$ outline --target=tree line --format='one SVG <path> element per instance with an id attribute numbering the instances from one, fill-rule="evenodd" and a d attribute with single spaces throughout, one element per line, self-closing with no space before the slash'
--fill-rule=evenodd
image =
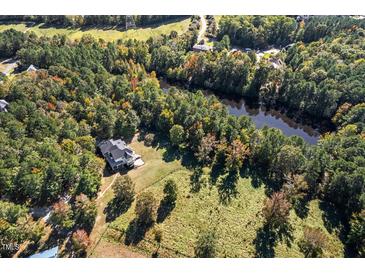
<path id="1" fill-rule="evenodd" d="M 94 199 L 99 188 L 103 162 L 95 156 L 95 140 L 117 137 L 130 138 L 139 130 L 147 132 L 148 139 L 167 138 L 177 151 L 192 153 L 196 162 L 193 177 L 197 187 L 207 179 L 202 172 L 202 167 L 210 167 L 218 172 L 214 179 L 221 188 L 223 201 L 228 203 L 231 196 L 223 192 L 227 185 L 234 190 L 240 171 L 249 168 L 261 174 L 272 193 L 271 198 L 282 202 L 268 201 L 264 213 L 269 229 L 277 230 L 287 217 L 287 211 L 292 207 L 299 212 L 310 199 L 319 199 L 334 206 L 341 214 L 345 227 L 346 243 L 359 257 L 364 255 L 362 247 L 365 176 L 364 161 L 365 144 L 363 124 L 363 97 L 360 92 L 359 100 L 341 107 L 335 114 L 333 120 L 339 126 L 336 132 L 326 134 L 316 146 L 309 146 L 299 137 L 285 137 L 280 130 L 271 128 L 256 129 L 248 117 L 235 117 L 228 114 L 227 110 L 214 96 L 206 98 L 201 92 L 189 93 L 175 89 L 165 93 L 160 88 L 155 72 L 183 82 L 190 81 L 198 86 L 211 85 L 216 76 L 220 80 L 212 84 L 237 93 L 237 85 L 248 91 L 280 73 L 261 62 L 260 68 L 256 68 L 253 55 L 243 53 L 229 54 L 224 51 L 213 53 L 193 53 L 189 52 L 196 36 L 196 22 L 193 18 L 191 31 L 181 36 L 174 34 L 149 39 L 146 43 L 131 40 L 106 43 L 85 35 L 79 42 L 72 43 L 63 36 L 56 36 L 52 38 L 38 38 L 33 33 L 26 34 L 26 40 L 17 54 L 23 67 L 34 64 L 43 69 L 35 73 L 27 73 L 16 76 L 14 80 L 6 79 L 0 90 L 0 95 L 11 103 L 7 113 L 0 113 L 0 123 L 2 128 L 1 187 L 1 196 L 15 204 L 48 205 L 58 201 L 66 195 L 71 195 L 71 204 L 56 204 L 54 212 L 59 212 L 63 218 L 51 220 L 60 232 L 76 228 L 76 197 L 83 194 L 90 200 Z M 345 60 L 344 65 L 349 64 L 356 78 L 359 73 L 355 66 L 362 68 L 360 45 L 359 30 L 355 30 L 341 40 L 333 40 L 306 45 L 299 44 L 288 51 L 286 58 L 289 70 L 296 72 L 302 67 L 306 57 L 315 69 L 326 64 L 318 50 L 342 50 L 334 60 Z M 347 81 L 339 72 L 346 73 L 351 69 L 341 66 L 342 70 L 331 70 L 334 81 Z M 300 75 L 311 76 L 322 88 L 324 79 L 304 68 Z M 75 232 L 75 241 L 85 238 L 83 232 Z M 308 237 L 320 237 L 317 232 L 307 230 Z M 304 242 L 303 249 L 308 250 L 308 243 Z M 280 205 L 274 210 L 268 210 L 274 205 Z M 324 86 L 325 92 L 332 89 Z M 205 243 L 204 237 L 200 242 Z"/>
<path id="2" fill-rule="evenodd" d="M 173 20 L 177 20 L 187 18 L 187 16 L 175 15 L 134 15 L 130 16 L 122 15 L 83 15 L 85 16 L 77 15 L 2 15 L 0 18 L 0 22 L 12 22 L 16 21 L 25 22 L 34 22 L 38 24 L 43 23 L 49 25 L 54 25 L 66 27 L 71 27 L 75 28 L 96 26 L 113 27 L 118 27 L 125 28 L 126 22 L 133 21 L 136 27 L 141 27 L 149 25 L 164 23 Z"/>
<path id="3" fill-rule="evenodd" d="M 218 39 L 222 39 L 223 35 L 228 35 L 232 43 L 238 46 L 257 49 L 266 49 L 268 46 L 283 47 L 291 43 L 302 41 L 306 43 L 317 41 L 320 39 L 336 35 L 346 30 L 356 27 L 364 28 L 365 24 L 364 20 L 358 20 L 349 16 L 310 16 L 306 18 L 298 20 L 293 16 L 257 16 L 222 16 L 219 23 Z"/>

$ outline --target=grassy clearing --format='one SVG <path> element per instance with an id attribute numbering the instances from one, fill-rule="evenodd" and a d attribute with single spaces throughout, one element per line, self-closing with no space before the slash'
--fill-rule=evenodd
<path id="1" fill-rule="evenodd" d="M 18 31 L 24 32 L 27 28 L 26 24 L 22 23 L 17 23 L 15 24 L 0 24 L 0 32 L 2 32 L 9 29 L 14 29 Z"/>
<path id="2" fill-rule="evenodd" d="M 139 254 L 132 251 L 122 246 L 117 247 L 111 243 L 104 241 L 99 241 L 103 239 L 103 235 L 107 230 L 109 225 L 106 221 L 106 218 L 104 213 L 104 209 L 107 205 L 109 201 L 113 198 L 113 193 L 111 188 L 101 197 L 97 199 L 97 215 L 94 227 L 90 235 L 90 239 L 92 243 L 89 252 L 89 256 L 94 257 L 129 257 L 133 258 L 138 257 L 144 257 Z M 109 185 L 113 182 L 114 178 L 121 176 L 118 174 L 114 175 L 103 177 L 101 191 L 102 192 L 107 189 Z"/>
<path id="3" fill-rule="evenodd" d="M 154 149 L 146 146 L 141 142 L 134 140 L 130 145 L 136 153 L 141 155 L 146 164 L 134 170 L 129 171 L 128 174 L 132 179 L 135 184 L 136 191 L 139 192 L 166 177 L 167 175 L 179 170 L 184 169 L 178 160 L 167 162 L 163 160 L 164 149 Z M 110 187 L 101 198 L 97 200 L 98 213 L 95 226 L 94 227 L 90 237 L 93 243 L 89 251 L 89 257 L 136 257 L 141 255 L 124 246 L 114 242 L 109 242 L 104 236 L 108 229 L 108 224 L 105 218 L 104 209 L 113 197 L 113 192 Z M 115 176 L 120 176 L 118 173 L 117 175 L 104 177 L 102 183 L 101 192 L 105 190 L 110 184 Z"/>
<path id="4" fill-rule="evenodd" d="M 88 29 L 54 28 L 56 27 L 46 27 L 42 24 L 30 27 L 28 31 L 33 31 L 39 36 L 53 36 L 57 34 L 66 35 L 69 39 L 73 40 L 80 39 L 83 35 L 88 34 L 92 35 L 97 39 L 102 39 L 106 41 L 113 41 L 119 39 L 135 39 L 144 41 L 151 37 L 157 36 L 163 34 L 168 34 L 174 30 L 181 34 L 187 30 L 189 25 L 190 19 L 186 19 L 180 21 L 159 25 L 152 26 L 143 28 L 133 29 L 126 31 L 122 31 L 118 29 L 100 29 L 96 28 Z M 24 23 L 17 24 L 10 24 L 0 25 L 0 32 L 8 29 L 13 28 L 19 31 L 24 31 L 28 29 Z"/>
<path id="5" fill-rule="evenodd" d="M 135 141 L 130 144 L 130 146 L 137 154 L 141 155 L 143 160 L 145 164 L 137 169 L 131 170 L 128 174 L 131 178 L 135 184 L 136 192 L 139 192 L 164 178 L 168 175 L 174 172 L 185 168 L 181 165 L 180 161 L 176 160 L 167 162 L 163 160 L 163 156 L 165 152 L 165 149 L 155 149 L 144 145 L 143 142 Z"/>
<path id="6" fill-rule="evenodd" d="M 216 229 L 218 241 L 218 257 L 254 257 L 256 253 L 256 246 L 254 242 L 257 237 L 257 233 L 263 225 L 263 219 L 261 211 L 265 197 L 265 190 L 263 186 L 256 188 L 252 186 L 250 178 L 241 178 L 237 185 L 238 194 L 229 205 L 221 205 L 217 186 L 206 186 L 197 193 L 191 193 L 190 171 L 185 168 L 178 161 L 168 162 L 163 161 L 163 149 L 158 150 L 145 146 L 140 142 L 133 142 L 132 147 L 142 156 L 146 163 L 143 167 L 129 172 L 132 179 L 136 184 L 137 192 L 149 190 L 153 192 L 158 201 L 162 200 L 164 184 L 168 178 L 174 179 L 178 185 L 178 198 L 176 206 L 170 215 L 161 223 L 155 224 L 163 233 L 160 249 L 154 241 L 153 227 L 148 231 L 143 239 L 136 245 L 124 246 L 124 234 L 134 217 L 134 203 L 129 210 L 111 223 L 103 234 L 98 245 L 92 255 L 94 257 L 102 257 L 111 255 L 124 257 L 125 249 L 150 257 L 157 249 L 160 257 L 193 257 L 195 244 L 198 233 L 203 229 L 211 227 Z M 312 201 L 309 205 L 309 215 L 304 219 L 299 218 L 292 209 L 290 223 L 293 228 L 292 233 L 293 239 L 289 245 L 284 241 L 277 241 L 274 251 L 275 257 L 304 257 L 298 248 L 298 243 L 302 236 L 304 226 L 320 227 L 327 235 L 328 243 L 324 251 L 324 257 L 343 257 L 343 246 L 334 232 L 330 233 L 326 230 L 322 217 L 322 212 L 319 208 L 318 201 Z M 113 195 L 111 191 L 104 198 L 108 200 L 112 199 Z M 110 250 L 116 250 L 116 252 L 109 251 L 107 255 L 102 252 L 106 247 Z"/>

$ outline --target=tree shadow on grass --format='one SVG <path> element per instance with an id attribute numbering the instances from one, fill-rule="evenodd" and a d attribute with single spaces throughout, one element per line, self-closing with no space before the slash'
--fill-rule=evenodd
<path id="1" fill-rule="evenodd" d="M 175 203 L 170 203 L 167 201 L 163 199 L 164 200 L 161 200 L 159 207 L 157 211 L 157 217 L 156 219 L 157 223 L 162 223 L 170 214 L 175 207 Z"/>
<path id="2" fill-rule="evenodd" d="M 181 162 L 183 166 L 190 169 L 199 166 L 199 164 L 197 160 L 192 151 L 188 150 L 182 155 Z"/>
<path id="3" fill-rule="evenodd" d="M 219 197 L 221 203 L 226 205 L 230 203 L 232 199 L 233 198 L 237 197 L 238 192 L 236 186 L 239 176 L 237 171 L 232 171 L 220 177 L 221 178 L 220 183 L 218 186 Z"/>
<path id="4" fill-rule="evenodd" d="M 110 177 L 116 174 L 117 173 L 121 174 L 119 175 L 124 175 L 128 173 L 128 171 L 132 168 L 128 168 L 126 167 L 119 169 L 121 170 L 116 171 L 110 170 L 112 169 L 108 166 L 110 165 L 106 165 L 104 169 L 103 170 L 103 177 Z"/>
<path id="5" fill-rule="evenodd" d="M 262 186 L 264 183 L 263 176 L 253 168 L 250 166 L 248 165 L 246 166 L 240 170 L 240 176 L 243 178 L 251 178 L 251 184 L 254 188 L 258 188 Z"/>
<path id="6" fill-rule="evenodd" d="M 251 165 L 247 165 L 244 169 L 241 169 L 240 173 L 241 177 L 250 177 L 251 179 L 251 184 L 254 188 L 258 188 L 262 186 L 263 184 L 265 187 L 265 192 L 266 196 L 270 197 L 272 193 L 280 190 L 282 186 L 282 183 L 279 183 L 271 178 L 270 175 L 267 170 L 257 167 Z"/>
<path id="7" fill-rule="evenodd" d="M 254 241 L 256 251 L 255 256 L 261 258 L 272 258 L 275 256 L 275 252 L 274 248 L 276 243 L 276 239 L 275 234 L 270 228 L 268 225 L 265 225 L 257 231 L 255 240 Z"/>
<path id="8" fill-rule="evenodd" d="M 193 193 L 195 193 L 199 192 L 202 187 L 201 182 L 201 178 L 203 174 L 203 169 L 200 167 L 196 167 L 193 172 L 191 176 L 190 177 L 190 183 L 191 189 L 189 190 Z"/>
<path id="9" fill-rule="evenodd" d="M 255 240 L 253 242 L 255 246 L 256 251 L 255 256 L 261 258 L 271 258 L 275 257 L 275 251 L 274 249 L 278 241 L 284 241 L 289 248 L 293 240 L 292 231 L 292 227 L 288 224 L 283 225 L 282 227 L 277 229 L 273 229 L 269 224 L 265 224 L 257 231 Z"/>
<path id="10" fill-rule="evenodd" d="M 137 245 L 144 238 L 147 231 L 151 228 L 153 223 L 147 224 L 141 222 L 136 218 L 129 223 L 129 224 L 125 234 L 125 239 L 124 243 L 127 245 Z"/>
<path id="11" fill-rule="evenodd" d="M 126 212 L 130 208 L 131 204 L 132 203 L 127 203 L 118 199 L 115 198 L 109 202 L 107 206 L 104 210 L 104 214 L 106 215 L 106 222 L 111 222 L 115 220 L 118 217 Z"/>
<path id="12" fill-rule="evenodd" d="M 332 205 L 328 203 L 321 201 L 319 205 L 320 210 L 321 208 L 322 214 L 322 218 L 325 226 L 329 233 L 331 233 L 335 230 L 337 231 L 341 231 L 343 227 L 343 223 L 341 217 L 341 215 L 336 208 Z"/>
<path id="13" fill-rule="evenodd" d="M 182 167 L 183 166 L 189 168 L 195 167 L 198 164 L 192 152 L 188 150 L 181 150 L 175 146 L 167 145 L 163 148 L 165 148 L 165 152 L 163 154 L 163 159 L 165 162 L 169 162 L 177 160 L 181 160 Z"/>
<path id="14" fill-rule="evenodd" d="M 224 174 L 224 161 L 219 161 L 218 159 L 213 165 L 211 169 L 210 175 L 211 183 L 212 185 L 216 185 L 217 182 L 219 177 Z"/>
<path id="15" fill-rule="evenodd" d="M 320 201 L 319 207 L 322 212 L 322 218 L 325 227 L 329 233 L 335 232 L 339 237 L 344 246 L 344 257 L 355 257 L 356 255 L 352 246 L 348 241 L 348 234 L 350 229 L 349 225 L 349 221 L 346 217 L 344 213 L 340 211 L 333 205 L 324 201 Z"/>
<path id="16" fill-rule="evenodd" d="M 307 199 L 301 199 L 294 202 L 294 206 L 293 207 L 298 217 L 300 217 L 302 219 L 306 218 L 308 216 L 309 210 L 308 204 L 309 200 Z"/>
<path id="17" fill-rule="evenodd" d="M 172 145 L 168 138 L 165 136 L 156 132 L 154 140 L 152 144 L 152 147 L 156 149 L 164 149 L 163 156 L 162 154 L 164 162 L 169 162 L 177 160 L 181 160 L 182 167 L 183 166 L 189 168 L 193 168 L 198 166 L 199 164 L 194 154 L 191 150 L 184 148 L 180 148 Z"/>
<path id="18" fill-rule="evenodd" d="M 182 155 L 178 147 L 177 147 L 170 145 L 166 145 L 164 146 L 165 150 L 163 154 L 163 159 L 165 162 L 169 162 L 177 160 L 180 160 L 182 157 Z"/>
<path id="19" fill-rule="evenodd" d="M 277 239 L 281 242 L 285 242 L 285 243 L 289 248 L 293 245 L 291 245 L 294 239 L 292 232 L 293 232 L 293 228 L 290 224 L 286 223 L 282 225 L 276 232 Z"/>

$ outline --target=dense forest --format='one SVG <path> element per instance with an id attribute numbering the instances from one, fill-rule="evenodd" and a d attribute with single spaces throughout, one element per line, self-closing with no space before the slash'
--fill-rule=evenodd
<path id="1" fill-rule="evenodd" d="M 355 27 L 365 28 L 365 24 L 364 20 L 358 20 L 348 16 L 312 16 L 305 18 L 301 17 L 297 19 L 293 16 L 223 16 L 219 23 L 219 29 L 218 38 L 222 38 L 224 35 L 228 35 L 232 43 L 241 47 L 256 48 L 265 48 L 269 46 L 276 46 L 283 47 L 295 42 L 302 41 L 306 43 L 316 41 L 320 39 L 335 35 Z"/>
<path id="2" fill-rule="evenodd" d="M 87 236 L 95 218 L 95 198 L 99 190 L 104 162 L 94 154 L 97 141 L 115 136 L 130 140 L 138 130 L 150 137 L 167 139 L 176 150 L 189 152 L 195 158 L 192 167 L 197 184 L 202 180 L 202 167 L 210 167 L 224 180 L 235 183 L 243 170 L 250 170 L 263 178 L 271 198 L 264 209 L 267 225 L 273 231 L 280 230 L 287 219 L 287 211 L 291 206 L 299 213 L 311 199 L 318 199 L 335 208 L 340 215 L 342 241 L 352 256 L 364 257 L 365 135 L 364 77 L 365 72 L 364 31 L 360 26 L 349 29 L 340 28 L 333 36 L 306 44 L 301 41 L 279 56 L 285 63 L 284 69 L 275 69 L 270 64 L 270 60 L 263 58 L 257 66 L 255 53 L 238 52 L 231 54 L 224 48 L 219 51 L 197 53 L 189 51 L 197 39 L 198 20 L 193 16 L 190 31 L 180 36 L 173 32 L 169 35 L 152 38 L 145 42 L 130 40 L 105 43 L 86 35 L 79 41 L 71 42 L 65 36 L 37 37 L 32 33 L 22 33 L 11 30 L 0 33 L 0 46 L 6 57 L 16 53 L 22 70 L 32 64 L 40 68 L 37 72 L 19 73 L 12 79 L 6 77 L 0 87 L 0 97 L 11 103 L 7 112 L 0 112 L 1 137 L 0 192 L 2 200 L 0 210 L 0 236 L 20 244 L 26 239 L 36 244 L 42 234 L 42 226 L 29 215 L 33 207 L 53 205 L 52 223 L 59 235 L 67 235 L 68 231 L 75 231 L 75 242 Z M 227 110 L 214 96 L 206 98 L 201 92 L 185 92 L 174 88 L 165 94 L 160 88 L 156 74 L 176 82 L 256 99 L 271 105 L 280 104 L 289 109 L 321 119 L 331 119 L 337 127 L 336 131 L 325 134 L 315 146 L 308 145 L 299 136 L 286 137 L 280 130 L 266 127 L 257 130 L 248 116 L 235 117 L 228 114 Z M 270 25 L 295 28 L 291 18 L 276 17 L 261 21 L 250 17 L 247 21 L 266 31 L 260 34 L 267 43 L 287 43 L 287 33 L 271 34 Z M 28 220 L 26 230 L 19 228 Z M 64 197 L 71 197 L 68 204 Z M 273 41 L 273 36 L 281 38 Z M 14 255 L 6 253 L 0 256 Z"/>
<path id="3" fill-rule="evenodd" d="M 296 19 L 285 16 L 223 16 L 220 21 L 218 37 L 223 37 L 224 35 L 228 35 L 232 43 L 249 48 L 264 48 L 269 46 L 269 45 L 284 46 L 288 44 L 292 41 L 292 37 L 297 27 Z"/>
<path id="4" fill-rule="evenodd" d="M 354 29 L 327 39 L 326 41 L 320 40 L 306 45 L 302 43 L 297 43 L 288 50 L 285 60 L 286 68 L 281 71 L 282 75 L 276 74 L 268 74 L 269 83 L 275 82 L 280 83 L 277 87 L 269 84 L 260 90 L 259 95 L 265 102 L 272 104 L 281 104 L 288 108 L 321 119 L 331 119 L 335 114 L 338 108 L 346 103 L 356 105 L 364 101 L 365 92 L 365 84 L 362 79 L 365 72 L 365 49 L 364 29 Z"/>

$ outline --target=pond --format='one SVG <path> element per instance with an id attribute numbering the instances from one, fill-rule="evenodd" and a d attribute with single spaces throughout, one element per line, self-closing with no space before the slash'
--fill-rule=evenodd
<path id="1" fill-rule="evenodd" d="M 280 129 L 286 136 L 291 136 L 296 135 L 302 137 L 307 143 L 312 144 L 316 144 L 319 138 L 320 134 L 317 130 L 308 125 L 304 125 L 295 121 L 279 111 L 271 109 L 269 110 L 262 107 L 254 108 L 249 106 L 243 99 L 239 100 L 230 99 L 222 97 L 217 97 L 221 103 L 227 107 L 228 111 L 231 115 L 240 116 L 249 116 L 252 120 L 257 128 L 263 128 L 265 125 L 269 127 L 276 128 Z M 173 86 L 169 84 L 164 80 L 160 80 L 160 86 L 163 90 L 165 92 Z M 215 94 L 211 91 L 204 90 L 204 94 L 207 96 L 211 96 Z"/>

